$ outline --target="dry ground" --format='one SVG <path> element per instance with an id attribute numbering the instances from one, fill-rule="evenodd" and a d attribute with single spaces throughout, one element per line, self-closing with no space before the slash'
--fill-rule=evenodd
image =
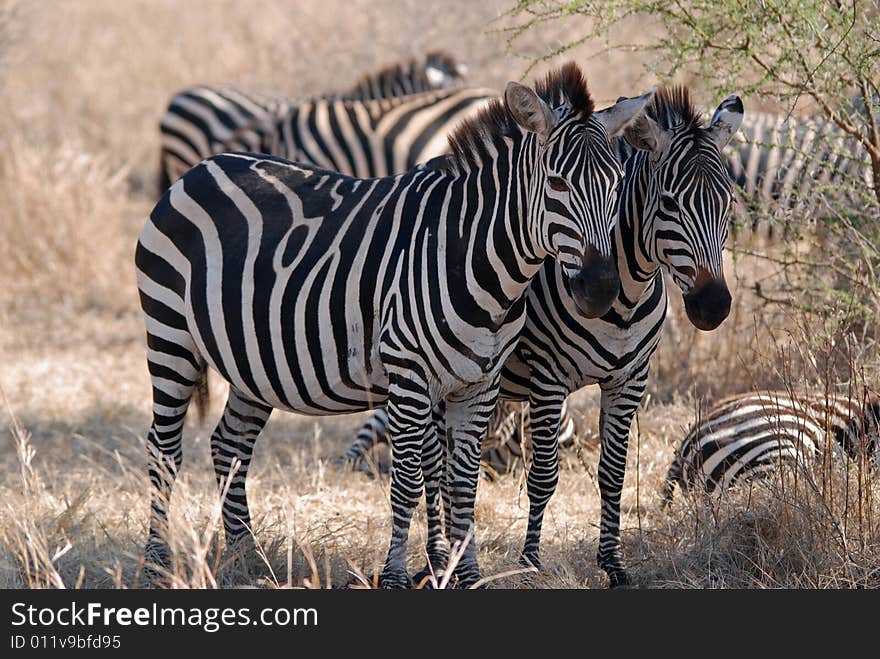
<path id="1" fill-rule="evenodd" d="M 249 3 L 221 0 L 196 2 L 83 0 L 73 4 L 25 2 L 0 5 L 0 335 L 0 461 L 0 587 L 136 587 L 147 519 L 144 439 L 150 407 L 142 327 L 137 307 L 132 254 L 139 227 L 152 206 L 158 161 L 158 117 L 174 90 L 196 82 L 226 82 L 299 96 L 344 88 L 366 71 L 428 49 L 447 48 L 470 66 L 472 84 L 496 86 L 521 75 L 528 61 L 508 53 L 493 21 L 508 2 L 333 0 L 261 3 L 259 13 Z M 871 483 L 854 467 L 794 480 L 790 476 L 713 501 L 679 498 L 669 511 L 659 509 L 657 493 L 677 440 L 694 417 L 698 399 L 815 375 L 798 322 L 760 306 L 748 287 L 773 273 L 771 266 L 744 258 L 729 264 L 736 284 L 735 312 L 718 332 L 701 335 L 687 326 L 676 297 L 649 394 L 634 435 L 623 503 L 624 545 L 635 579 L 645 587 L 877 586 L 878 497 Z M 262 437 L 248 481 L 257 538 L 265 556 L 246 571 L 218 566 L 216 499 L 208 448 L 209 426 L 190 423 L 186 430 L 185 463 L 173 503 L 178 586 L 247 584 L 337 586 L 374 572 L 385 556 L 390 522 L 386 480 L 341 471 L 330 463 L 346 446 L 361 416 L 318 419 L 276 413 Z M 507 587 L 601 587 L 605 582 L 594 561 L 599 513 L 595 447 L 567 458 L 558 493 L 549 507 L 544 533 L 545 572 L 531 580 L 520 573 L 494 582 Z M 515 570 L 528 505 L 521 473 L 479 487 L 477 512 L 479 553 L 486 576 Z M 597 97 L 608 100 L 654 84 L 630 56 L 592 57 L 594 47 L 584 46 L 572 53 L 588 69 Z M 588 389 L 575 398 L 585 436 L 596 436 L 598 394 Z M 571 35 L 536 33 L 516 48 L 521 55 L 544 53 Z M 421 567 L 422 519 L 417 519 L 411 550 L 412 568 Z M 217 389 L 210 420 L 218 417 L 222 390 Z"/>

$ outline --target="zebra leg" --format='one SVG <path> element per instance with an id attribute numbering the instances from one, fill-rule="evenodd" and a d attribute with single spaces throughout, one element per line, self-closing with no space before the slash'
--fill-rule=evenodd
<path id="1" fill-rule="evenodd" d="M 544 511 L 557 486 L 559 473 L 558 460 L 558 435 L 563 408 L 567 394 L 566 390 L 541 388 L 540 390 L 533 389 L 529 401 L 531 436 L 533 456 L 527 479 L 527 488 L 530 506 L 526 538 L 520 562 L 526 566 L 540 567 L 539 548 Z"/>
<path id="2" fill-rule="evenodd" d="M 600 422 L 601 452 L 598 468 L 598 477 L 601 499 L 601 519 L 597 563 L 608 574 L 611 587 L 627 586 L 629 582 L 621 552 L 619 527 L 621 494 L 625 473 L 630 429 L 633 417 L 643 397 L 647 373 L 645 368 L 639 377 L 633 377 L 617 386 L 602 388 Z"/>
<path id="3" fill-rule="evenodd" d="M 405 588 L 411 584 L 406 569 L 406 549 L 412 515 L 420 499 L 424 485 L 421 456 L 425 438 L 431 431 L 431 414 L 432 404 L 425 385 L 419 386 L 410 380 L 402 385 L 392 385 L 387 408 L 389 429 L 391 436 L 392 459 L 390 496 L 392 512 L 392 534 L 388 554 L 380 578 L 381 585 L 386 588 Z"/>
<path id="4" fill-rule="evenodd" d="M 677 451 L 670 466 L 664 481 L 661 492 L 661 507 L 666 508 L 671 504 L 674 496 L 674 491 L 677 484 L 682 483 L 683 486 L 682 476 L 683 456 L 681 452 Z"/>
<path id="5" fill-rule="evenodd" d="M 466 543 L 462 556 L 455 568 L 455 573 L 460 587 L 470 587 L 480 580 L 475 537 L 474 506 L 480 467 L 482 439 L 487 429 L 497 401 L 499 379 L 496 375 L 488 388 L 484 386 L 480 390 L 463 392 L 447 398 L 447 434 L 449 443 L 447 467 L 445 471 L 448 493 L 449 505 L 446 511 L 450 543 Z"/>
<path id="6" fill-rule="evenodd" d="M 246 398 L 232 386 L 224 412 L 211 437 L 211 451 L 216 479 L 222 495 L 224 488 L 228 488 L 222 502 L 222 511 L 227 550 L 241 550 L 252 546 L 251 523 L 246 495 L 246 479 L 256 440 L 269 418 L 273 408 Z"/>
<path id="7" fill-rule="evenodd" d="M 184 342 L 182 333 L 176 333 L 174 343 L 167 338 L 147 331 L 148 365 L 152 380 L 153 418 L 146 442 L 151 493 L 151 510 L 148 541 L 145 548 L 145 569 L 148 579 L 153 580 L 160 576 L 152 566 L 169 567 L 171 555 L 167 540 L 168 534 L 167 511 L 175 479 L 182 463 L 182 431 L 187 410 L 197 382 L 205 367 L 188 335 Z"/>
<path id="8" fill-rule="evenodd" d="M 441 402 L 433 408 L 431 429 L 425 438 L 422 454 L 422 466 L 424 481 L 428 535 L 426 549 L 428 564 L 412 578 L 417 585 L 433 573 L 438 578 L 446 568 L 449 555 L 449 548 L 444 528 L 441 494 L 445 461 L 445 405 Z"/>
<path id="9" fill-rule="evenodd" d="M 369 457 L 375 448 L 380 444 L 385 444 L 389 442 L 387 414 L 384 409 L 380 408 L 374 411 L 358 432 L 355 439 L 345 454 L 334 462 L 340 465 L 350 465 L 352 470 L 364 472 L 372 475 L 374 463 Z M 375 465 L 377 471 L 384 471 Z"/>

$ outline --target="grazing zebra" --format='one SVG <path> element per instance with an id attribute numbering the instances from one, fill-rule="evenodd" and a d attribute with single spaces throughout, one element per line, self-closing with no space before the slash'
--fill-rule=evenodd
<path id="1" fill-rule="evenodd" d="M 503 94 L 450 136 L 451 154 L 441 166 L 420 168 L 395 177 L 359 179 L 270 156 L 242 153 L 220 154 L 193 167 L 163 195 L 143 228 L 136 251 L 138 283 L 147 332 L 148 362 L 153 388 L 153 420 L 147 440 L 151 486 L 151 516 L 147 557 L 152 564 L 167 562 L 167 506 L 182 459 L 181 431 L 190 398 L 209 365 L 230 382 L 229 400 L 210 442 L 217 480 L 228 487 L 222 508 L 228 545 L 246 541 L 251 526 L 244 483 L 256 440 L 274 408 L 314 415 L 348 413 L 387 403 L 393 450 L 391 480 L 392 535 L 380 581 L 387 587 L 407 586 L 406 547 L 411 516 L 423 490 L 422 449 L 433 432 L 432 409 L 445 401 L 448 450 L 447 523 L 452 541 L 465 541 L 473 526 L 473 509 L 479 466 L 479 443 L 495 405 L 501 365 L 511 352 L 525 320 L 525 291 L 548 257 L 554 257 L 581 314 L 597 317 L 609 308 L 618 285 L 609 232 L 617 206 L 616 188 L 622 176 L 609 142 L 642 111 L 650 94 L 595 113 L 586 82 L 576 64 L 568 64 L 540 81 L 534 90 L 511 81 Z M 455 574 L 464 586 L 480 579 L 472 534 Z M 442 569 L 449 552 L 438 517 L 426 551 L 433 565 Z"/>
<path id="2" fill-rule="evenodd" d="M 273 124 L 301 103 L 285 97 L 272 97 L 224 86 L 197 86 L 181 91 L 173 97 L 161 120 L 160 188 L 162 192 L 199 161 L 229 149 L 227 143 L 234 138 L 240 139 L 247 130 Z M 324 101 L 364 101 L 394 97 L 461 86 L 466 68 L 449 55 L 441 52 L 432 52 L 423 57 L 396 64 L 361 78 L 353 88 L 344 93 L 325 97 Z M 320 131 L 320 127 L 313 126 L 313 130 Z"/>
<path id="3" fill-rule="evenodd" d="M 523 448 L 524 444 L 521 429 L 529 426 L 528 408 L 519 402 L 500 400 L 490 421 L 487 434 L 483 440 L 481 461 L 484 468 L 484 474 L 490 479 L 509 473 L 516 464 L 523 461 Z M 371 471 L 374 465 L 370 464 L 368 457 L 378 445 L 390 443 L 387 413 L 382 409 L 377 409 L 367 420 L 357 434 L 351 446 L 338 462 L 349 465 L 356 471 Z M 564 403 L 558 439 L 560 448 L 564 449 L 576 446 L 578 440 L 575 422 Z"/>
<path id="4" fill-rule="evenodd" d="M 689 430 L 677 452 L 664 483 L 663 498 L 665 502 L 671 501 L 677 483 L 686 491 L 696 488 L 705 492 L 722 491 L 737 482 L 774 472 L 783 464 L 803 466 L 810 463 L 828 447 L 854 458 L 860 455 L 871 455 L 878 459 L 878 422 L 880 418 L 880 401 L 877 397 L 814 392 L 797 392 L 761 391 L 736 395 L 722 401 L 708 410 Z"/>
<path id="5" fill-rule="evenodd" d="M 736 184 L 743 190 L 750 205 L 757 208 L 773 202 L 793 209 L 801 203 L 810 203 L 810 192 L 816 189 L 830 190 L 836 186 L 869 185 L 870 168 L 863 148 L 851 137 L 842 132 L 830 119 L 789 117 L 770 113 L 753 113 L 743 121 L 740 132 L 732 142 L 728 154 L 728 169 Z"/>

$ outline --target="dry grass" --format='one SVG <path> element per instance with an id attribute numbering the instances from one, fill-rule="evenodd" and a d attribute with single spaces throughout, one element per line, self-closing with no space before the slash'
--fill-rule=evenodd
<path id="1" fill-rule="evenodd" d="M 94 0 L 48 6 L 22 1 L 0 17 L 0 201 L 0 445 L 0 587 L 138 587 L 148 508 L 143 437 L 149 423 L 149 389 L 131 253 L 142 221 L 151 208 L 158 162 L 158 116 L 172 92 L 195 82 L 228 82 L 298 96 L 346 87 L 364 71 L 430 48 L 447 48 L 469 63 L 472 83 L 497 87 L 522 73 L 526 63 L 504 54 L 504 37 L 484 32 L 505 3 L 445 2 L 427 9 L 421 2 L 268 2 L 255 13 L 248 2 L 218 1 L 196 3 Z M 733 315 L 718 332 L 703 335 L 688 327 L 674 293 L 672 317 L 655 363 L 653 382 L 634 437 L 623 502 L 624 545 L 635 579 L 647 587 L 844 587 L 878 585 L 880 502 L 872 482 L 854 465 L 793 482 L 791 475 L 711 501 L 678 497 L 669 512 L 660 509 L 657 495 L 676 442 L 695 413 L 697 395 L 719 396 L 761 385 L 820 381 L 827 355 L 847 343 L 767 308 L 748 291 L 754 282 L 774 273 L 766 263 L 745 257 L 729 264 L 737 292 Z M 248 481 L 260 558 L 232 567 L 218 549 L 217 495 L 209 458 L 207 425 L 186 427 L 185 464 L 172 504 L 173 585 L 180 587 L 249 584 L 335 587 L 375 574 L 385 556 L 390 522 L 386 481 L 338 470 L 329 463 L 344 450 L 360 416 L 317 420 L 277 413 L 261 438 Z M 599 514 L 595 449 L 567 458 L 558 493 L 548 510 L 544 534 L 544 572 L 532 579 L 519 573 L 494 582 L 503 587 L 602 587 L 606 582 L 594 562 Z M 514 571 L 525 524 L 527 501 L 522 473 L 479 486 L 477 512 L 480 558 L 486 576 Z M 587 45 L 572 54 L 587 65 L 597 97 L 608 100 L 648 85 L 636 64 L 619 55 L 612 60 L 590 59 Z M 594 435 L 597 423 L 597 391 L 578 393 L 575 406 Z M 539 54 L 566 40 L 566 35 L 536 33 L 520 47 Z M 411 547 L 412 570 L 421 566 L 425 519 L 418 517 Z M 346 21 L 339 48 L 326 47 L 342 16 Z"/>

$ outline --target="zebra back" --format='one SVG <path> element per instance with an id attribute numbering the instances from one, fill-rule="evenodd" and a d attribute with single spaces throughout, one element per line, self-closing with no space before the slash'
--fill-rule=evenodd
<path id="1" fill-rule="evenodd" d="M 367 101 L 319 100 L 301 104 L 290 109 L 287 114 L 271 124 L 247 126 L 232 136 L 225 146 L 229 150 L 265 153 L 360 178 L 375 178 L 408 171 L 420 164 L 447 153 L 449 149 L 448 136 L 454 127 L 471 116 L 497 95 L 494 90 L 471 88 L 423 93 L 407 96 Z"/>
<path id="2" fill-rule="evenodd" d="M 811 193 L 820 192 L 835 197 L 848 194 L 847 190 L 868 184 L 867 155 L 855 139 L 847 135 L 830 119 L 789 117 L 771 113 L 751 113 L 744 118 L 740 131 L 728 149 L 728 168 L 733 179 L 742 190 L 750 207 L 755 209 L 775 205 L 785 208 L 794 208 L 813 203 Z"/>
<path id="3" fill-rule="evenodd" d="M 246 91 L 230 86 L 202 86 L 186 88 L 173 97 L 160 121 L 161 145 L 160 172 L 160 192 L 164 190 L 191 167 L 202 160 L 229 149 L 230 144 L 259 144 L 258 135 L 303 102 L 280 96 L 272 96 Z M 350 91 L 320 97 L 328 100 L 375 100 L 459 86 L 463 83 L 465 67 L 449 54 L 441 52 L 431 52 L 420 58 L 415 58 L 389 66 L 377 72 L 365 75 Z"/>

